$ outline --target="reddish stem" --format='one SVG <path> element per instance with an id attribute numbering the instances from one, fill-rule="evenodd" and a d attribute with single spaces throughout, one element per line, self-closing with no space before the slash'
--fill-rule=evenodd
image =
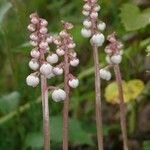
<path id="1" fill-rule="evenodd" d="M 99 150 L 103 150 L 103 140 L 102 125 L 102 118 L 101 103 L 101 87 L 100 89 L 101 84 L 100 80 L 100 76 L 99 69 L 100 71 L 99 64 L 98 49 L 98 47 L 94 46 L 93 47 L 93 52 L 95 67 L 95 82 L 96 98 L 95 104 L 96 110 L 96 121 L 97 131 L 98 147 Z"/>
<path id="2" fill-rule="evenodd" d="M 127 133 L 126 122 L 125 107 L 124 99 L 123 95 L 122 80 L 121 74 L 120 70 L 119 65 L 115 65 L 114 67 L 115 77 L 116 75 L 116 80 L 118 87 L 119 96 L 120 104 L 119 102 L 120 110 L 120 119 L 121 127 L 123 138 L 123 142 L 124 150 L 128 150 L 128 144 Z"/>
<path id="3" fill-rule="evenodd" d="M 68 150 L 68 112 L 69 110 L 68 111 L 69 107 L 68 109 L 69 105 L 69 98 L 70 88 L 68 84 L 69 78 L 69 61 L 68 54 L 68 50 L 66 47 L 64 58 L 64 89 L 66 93 L 66 97 L 64 101 L 63 116 L 63 150 Z"/>

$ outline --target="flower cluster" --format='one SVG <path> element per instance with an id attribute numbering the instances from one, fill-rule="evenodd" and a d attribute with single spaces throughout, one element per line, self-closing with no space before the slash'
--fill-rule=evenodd
<path id="1" fill-rule="evenodd" d="M 56 52 L 58 56 L 63 56 L 67 53 L 68 61 L 66 62 L 65 63 L 65 58 L 63 59 L 64 61 L 60 63 L 52 69 L 55 75 L 60 75 L 64 72 L 65 66 L 66 65 L 75 67 L 78 66 L 79 62 L 79 59 L 77 58 L 77 54 L 74 50 L 74 49 L 76 46 L 76 45 L 73 40 L 73 37 L 69 34 L 68 30 L 72 29 L 73 27 L 74 26 L 70 23 L 62 21 L 63 26 L 64 28 L 59 34 L 59 35 L 54 38 L 53 39 L 54 44 L 57 46 Z M 70 73 L 68 75 L 68 85 L 72 88 L 76 88 L 79 84 L 79 80 Z M 58 101 L 59 100 L 59 96 L 55 94 L 55 90 L 52 94 L 52 97 L 54 101 Z"/>
<path id="2" fill-rule="evenodd" d="M 106 56 L 106 61 L 109 66 L 106 67 L 100 70 L 100 77 L 105 80 L 110 80 L 111 78 L 111 74 L 109 70 L 110 66 L 116 65 L 120 64 L 122 60 L 123 50 L 122 51 L 123 46 L 122 43 L 117 41 L 116 37 L 116 33 L 115 32 L 113 33 L 107 37 L 107 39 L 109 42 L 110 43 L 106 46 L 105 50 Z"/>
<path id="3" fill-rule="evenodd" d="M 84 0 L 85 2 L 85 3 L 83 7 L 83 12 L 82 10 L 83 15 L 87 17 L 83 22 L 84 29 L 83 27 L 81 31 L 82 36 L 86 38 L 90 38 L 91 36 L 91 40 L 90 41 L 93 46 L 97 46 L 98 47 L 102 46 L 103 42 L 104 44 L 105 39 L 104 35 L 101 32 L 105 30 L 106 26 L 107 25 L 103 22 L 98 20 L 98 11 L 99 11 L 101 7 L 97 4 L 97 0 Z"/>

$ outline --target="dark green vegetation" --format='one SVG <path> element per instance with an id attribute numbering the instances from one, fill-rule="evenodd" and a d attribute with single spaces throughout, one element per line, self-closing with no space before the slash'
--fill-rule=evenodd
<path id="1" fill-rule="evenodd" d="M 84 150 L 96 150 L 96 130 L 94 116 L 95 116 L 94 107 L 94 74 L 92 54 L 90 45 L 87 40 L 81 37 L 80 33 L 83 18 L 81 14 L 83 4 L 82 0 L 0 0 L 0 85 L 0 150 L 20 150 L 31 149 L 38 150 L 42 149 L 43 144 L 42 129 L 42 115 L 40 97 L 40 89 L 39 87 L 35 89 L 28 87 L 25 82 L 25 78 L 30 72 L 28 65 L 29 55 L 31 48 L 28 43 L 28 33 L 26 28 L 29 22 L 28 15 L 37 10 L 40 15 L 49 21 L 49 31 L 54 33 L 60 31 L 60 20 L 71 21 L 75 26 L 72 32 L 77 46 L 76 50 L 77 50 L 80 60 L 80 66 L 76 69 L 74 74 L 78 74 L 80 81 L 80 86 L 75 90 L 72 93 L 70 101 L 70 122 L 69 135 L 70 149 L 75 150 L 81 149 Z M 150 26 L 148 25 L 149 21 L 150 12 L 148 0 L 139 0 L 139 4 L 128 0 L 101 0 L 101 5 L 100 18 L 107 23 L 106 35 L 115 30 L 125 46 L 125 52 L 121 68 L 124 80 L 129 81 L 133 79 L 141 79 L 145 84 L 145 88 L 141 95 L 127 104 L 128 111 L 127 112 L 129 139 L 130 144 L 133 150 L 150 150 L 150 121 L 148 117 L 150 113 L 150 104 L 148 100 L 150 99 L 150 73 L 146 71 L 150 69 L 150 58 L 146 56 L 147 54 L 145 50 L 150 43 L 149 34 Z M 103 128 L 105 139 L 105 150 L 121 150 L 122 146 L 118 114 L 118 105 L 113 105 L 106 102 L 103 96 L 103 118 L 104 124 Z M 60 150 L 62 141 L 62 103 L 55 103 L 49 98 L 50 115 L 52 150 Z M 102 47 L 100 50 L 100 60 L 103 65 L 105 61 L 105 55 Z M 61 83 L 61 78 L 56 81 L 55 78 L 49 81 L 51 85 L 55 82 Z M 102 83 L 102 90 L 104 91 L 107 84 L 104 80 Z"/>

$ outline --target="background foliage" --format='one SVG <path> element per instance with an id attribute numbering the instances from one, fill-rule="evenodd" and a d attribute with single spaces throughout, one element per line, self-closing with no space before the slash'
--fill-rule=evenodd
<path id="1" fill-rule="evenodd" d="M 92 53 L 90 45 L 87 40 L 83 39 L 80 34 L 83 18 L 81 14 L 83 2 L 79 0 L 0 0 L 0 7 L 0 80 L 0 150 L 15 150 L 19 149 L 24 150 L 37 149 L 43 149 L 42 120 L 42 116 L 40 94 L 40 88 L 33 89 L 26 86 L 25 79 L 30 71 L 28 66 L 30 47 L 28 43 L 28 33 L 26 29 L 29 22 L 29 14 L 37 10 L 41 16 L 49 21 L 49 31 L 56 33 L 60 31 L 60 20 L 71 21 L 75 26 L 72 33 L 77 44 L 77 51 L 81 62 L 79 68 L 73 71 L 80 77 L 80 87 L 74 91 L 72 93 L 70 101 L 70 122 L 69 135 L 70 149 L 97 150 L 95 121 L 94 116 L 94 75 Z M 148 0 L 113 0 L 109 1 L 105 0 L 101 0 L 101 5 L 100 18 L 107 23 L 107 27 L 105 35 L 114 31 L 118 32 L 118 36 L 125 45 L 125 52 L 121 68 L 123 79 L 127 82 L 134 79 L 139 79 L 144 85 L 144 89 L 136 97 L 127 103 L 127 113 L 129 138 L 131 149 L 140 150 L 150 150 L 150 119 L 149 121 L 150 105 L 149 101 L 150 95 L 150 75 L 148 71 L 150 67 L 150 58 L 147 56 L 146 49 L 150 43 L 149 33 L 150 13 L 150 4 Z M 121 136 L 119 123 L 118 104 L 111 104 L 105 101 L 105 97 L 103 97 L 103 116 L 104 123 L 103 130 L 105 137 L 105 150 L 121 150 L 122 146 Z M 62 109 L 63 103 L 55 103 L 49 98 L 52 150 L 61 150 L 62 134 Z M 101 47 L 99 56 L 103 66 L 105 62 L 105 55 Z M 104 93 L 107 84 L 104 80 L 102 83 L 102 89 Z M 55 82 L 62 81 L 61 77 L 60 79 L 50 81 L 51 85 Z M 114 76 L 110 82 L 110 83 L 115 80 Z M 112 96 L 108 92 L 108 97 Z M 135 83 L 132 87 L 136 87 Z"/>

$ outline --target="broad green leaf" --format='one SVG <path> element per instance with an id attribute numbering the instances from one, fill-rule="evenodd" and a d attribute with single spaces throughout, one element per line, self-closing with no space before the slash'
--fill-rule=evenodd
<path id="1" fill-rule="evenodd" d="M 42 133 L 34 132 L 33 133 L 29 133 L 26 138 L 26 141 L 25 142 L 27 147 L 35 148 L 39 148 L 43 147 L 43 142 L 44 144 L 43 137 Z"/>
<path id="2" fill-rule="evenodd" d="M 0 8 L 0 26 L 1 26 L 4 18 L 6 14 L 12 6 L 10 2 L 2 2 Z"/>
<path id="3" fill-rule="evenodd" d="M 146 141 L 143 142 L 142 150 L 149 150 L 150 148 L 150 140 Z"/>
<path id="4" fill-rule="evenodd" d="M 120 13 L 121 20 L 127 31 L 132 31 L 140 29 L 146 27 L 149 23 L 150 25 L 150 9 L 146 9 L 145 11 L 141 12 L 139 8 L 136 6 L 132 4 L 127 4 L 129 3 L 125 4 L 124 4 L 121 9 L 121 15 Z"/>
<path id="5" fill-rule="evenodd" d="M 4 113 L 7 113 L 16 109 L 19 103 L 20 95 L 19 93 L 15 91 L 16 92 L 13 92 L 9 94 L 5 95 L 1 97 L 0 98 L 0 111 Z"/>

